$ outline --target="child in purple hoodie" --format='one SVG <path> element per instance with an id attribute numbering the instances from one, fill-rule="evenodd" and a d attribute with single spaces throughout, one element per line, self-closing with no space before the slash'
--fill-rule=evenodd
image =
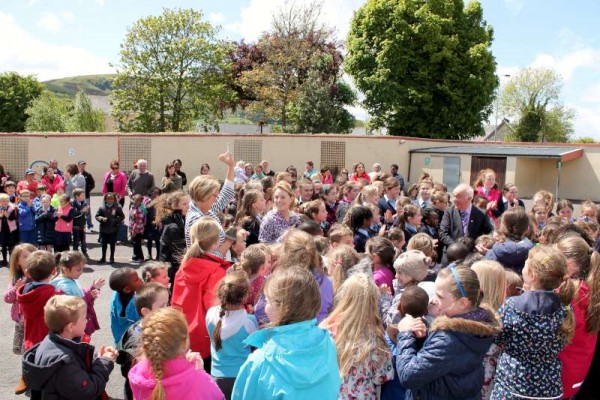
<path id="1" fill-rule="evenodd" d="M 204 370 L 200 354 L 188 352 L 188 327 L 184 314 L 172 308 L 162 308 L 152 313 L 145 318 L 142 325 L 141 348 L 145 357 L 132 368 L 128 374 L 134 400 L 146 400 L 152 398 L 187 400 L 194 400 L 200 398 L 208 400 L 221 400 L 225 397 L 216 384 Z"/>

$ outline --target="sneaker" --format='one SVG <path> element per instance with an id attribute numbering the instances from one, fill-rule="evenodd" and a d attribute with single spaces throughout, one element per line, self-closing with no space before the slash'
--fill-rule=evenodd
<path id="1" fill-rule="evenodd" d="M 101 258 L 98 262 L 98 263 L 103 264 L 107 263 L 106 262 L 106 259 L 105 258 Z"/>
<path id="2" fill-rule="evenodd" d="M 110 259 L 110 264 L 114 264 L 115 263 L 115 259 L 113 258 Z"/>
<path id="3" fill-rule="evenodd" d="M 0 266 L 3 267 L 9 266 L 8 265 L 7 261 L 4 260 L 0 262 Z"/>
<path id="4" fill-rule="evenodd" d="M 24 379 L 22 375 L 20 379 L 20 380 L 16 387 L 15 388 L 15 394 L 18 395 L 25 393 L 27 390 L 28 389 L 27 384 Z"/>

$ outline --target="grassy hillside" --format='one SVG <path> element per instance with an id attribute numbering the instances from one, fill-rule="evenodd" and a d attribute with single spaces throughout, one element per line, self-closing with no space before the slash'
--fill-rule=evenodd
<path id="1" fill-rule="evenodd" d="M 78 91 L 82 90 L 89 95 L 105 95 L 107 96 L 112 88 L 112 81 L 116 75 L 108 74 L 105 75 L 96 75 L 78 76 L 52 80 L 44 82 L 48 90 L 58 95 L 69 97 L 75 96 Z"/>

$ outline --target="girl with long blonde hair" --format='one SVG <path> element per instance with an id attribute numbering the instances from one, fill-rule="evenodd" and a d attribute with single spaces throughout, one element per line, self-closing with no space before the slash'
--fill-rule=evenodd
<path id="1" fill-rule="evenodd" d="M 141 347 L 144 357 L 129 371 L 129 379 L 133 394 L 135 399 L 165 400 L 169 399 L 188 400 L 197 399 L 200 394 L 203 399 L 213 400 L 223 400 L 223 394 L 207 373 L 202 369 L 200 355 L 196 353 L 188 353 L 189 344 L 188 327 L 184 315 L 179 311 L 172 308 L 162 308 L 148 315 L 142 322 Z"/>
<path id="2" fill-rule="evenodd" d="M 384 337 L 384 332 L 378 306 L 379 290 L 372 279 L 365 274 L 358 273 L 349 277 L 342 285 L 336 296 L 336 306 L 330 315 L 321 323 L 321 327 L 328 329 L 334 338 L 336 345 L 340 376 L 343 380 L 340 392 L 339 399 L 377 399 L 377 386 L 393 379 L 393 370 L 391 353 Z"/>

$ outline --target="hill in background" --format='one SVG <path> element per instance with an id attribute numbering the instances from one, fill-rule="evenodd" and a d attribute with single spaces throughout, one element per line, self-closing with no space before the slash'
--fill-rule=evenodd
<path id="1" fill-rule="evenodd" d="M 60 96 L 67 97 L 74 97 L 80 89 L 89 95 L 100 96 L 108 96 L 112 88 L 112 82 L 116 75 L 112 74 L 105 74 L 103 75 L 91 75 L 70 77 L 43 82 L 46 86 L 48 90 Z"/>

